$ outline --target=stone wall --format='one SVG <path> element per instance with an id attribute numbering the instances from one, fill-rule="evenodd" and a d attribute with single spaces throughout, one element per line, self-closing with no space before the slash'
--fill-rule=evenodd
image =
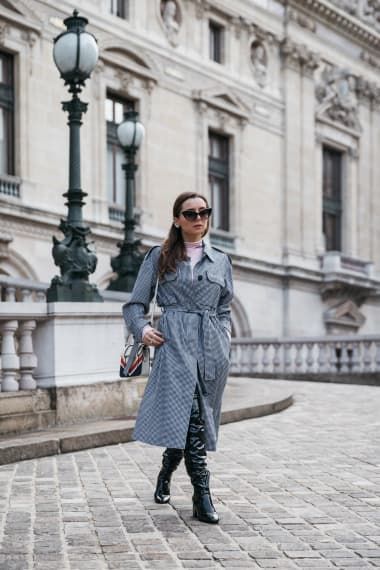
<path id="1" fill-rule="evenodd" d="M 346 329 L 352 316 L 352 332 L 377 332 L 380 322 L 380 200 L 377 190 L 380 181 L 379 146 L 380 123 L 379 40 L 375 26 L 368 26 L 368 15 L 355 12 L 315 0 L 308 9 L 301 0 L 261 2 L 242 0 L 176 0 L 176 26 L 163 21 L 160 0 L 131 0 L 129 21 L 109 15 L 104 1 L 77 0 L 77 9 L 90 20 L 89 30 L 99 39 L 100 61 L 82 94 L 89 106 L 82 128 L 82 184 L 88 194 L 84 214 L 92 229 L 99 261 L 93 280 L 103 288 L 111 278 L 110 257 L 117 252 L 116 243 L 122 236 L 121 224 L 109 220 L 106 184 L 106 130 L 104 107 L 107 90 L 135 99 L 147 134 L 139 154 L 137 185 L 137 206 L 140 216 L 139 233 L 146 248 L 163 240 L 171 220 L 171 202 L 180 191 L 192 189 L 208 194 L 207 167 L 207 135 L 209 127 L 231 137 L 231 229 L 228 235 L 210 236 L 215 242 L 222 237 L 233 260 L 239 316 L 234 308 L 234 320 L 243 322 L 253 335 L 324 334 L 328 327 L 326 313 L 334 309 Z M 21 180 L 21 198 L 0 195 L 0 272 L 48 283 L 56 272 L 51 254 L 51 238 L 65 212 L 63 193 L 67 190 L 68 130 L 60 102 L 69 98 L 52 60 L 52 41 L 62 30 L 62 19 L 72 11 L 70 3 L 32 0 L 27 5 L 10 1 L 0 8 L 0 48 L 15 54 L 16 131 L 16 174 Z M 325 143 L 344 152 L 343 256 L 353 260 L 331 271 L 324 269 L 325 248 L 322 232 L 322 147 Z M 224 61 L 223 66 L 208 59 L 208 19 L 225 26 Z"/>

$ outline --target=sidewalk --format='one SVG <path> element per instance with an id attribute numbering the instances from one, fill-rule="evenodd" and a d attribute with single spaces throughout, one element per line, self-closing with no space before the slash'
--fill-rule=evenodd
<path id="1" fill-rule="evenodd" d="M 220 525 L 207 525 L 192 517 L 192 487 L 183 461 L 173 475 L 170 504 L 157 505 L 152 498 L 162 458 L 162 448 L 135 442 L 101 447 L 0 466 L 0 570 L 169 570 L 173 569 L 265 570 L 373 570 L 380 567 L 380 391 L 379 387 L 272 380 L 249 384 L 242 396 L 248 396 L 252 387 L 259 394 L 259 386 L 281 397 L 283 390 L 296 395 L 295 404 L 282 413 L 252 420 L 230 423 L 221 427 L 217 453 L 208 453 L 213 501 L 220 516 Z M 242 389 L 239 381 L 231 382 L 225 404 Z"/>
<path id="2" fill-rule="evenodd" d="M 125 443 L 131 441 L 134 424 L 134 420 L 120 418 L 52 428 L 36 432 L 31 432 L 21 435 L 0 437 L 0 465 L 28 459 L 75 451 L 112 444 Z M 228 380 L 223 402 L 221 424 L 259 417 L 278 412 L 290 406 L 293 402 L 292 394 L 287 384 L 280 381 L 276 381 L 248 378 L 232 378 Z"/>

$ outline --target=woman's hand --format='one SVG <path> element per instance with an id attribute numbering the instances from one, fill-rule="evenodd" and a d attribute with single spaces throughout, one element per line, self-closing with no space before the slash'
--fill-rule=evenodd
<path id="1" fill-rule="evenodd" d="M 150 346 L 157 347 L 164 343 L 165 341 L 161 332 L 156 329 L 152 327 L 149 327 L 144 333 L 142 339 L 143 343 L 147 346 Z"/>

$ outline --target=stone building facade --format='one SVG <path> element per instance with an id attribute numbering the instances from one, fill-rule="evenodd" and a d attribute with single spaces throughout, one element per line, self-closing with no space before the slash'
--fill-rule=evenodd
<path id="1" fill-rule="evenodd" d="M 82 129 L 82 183 L 88 195 L 83 215 L 91 228 L 99 263 L 91 280 L 104 289 L 112 277 L 110 258 L 118 253 L 116 244 L 122 236 L 124 189 L 121 167 L 122 155 L 113 134 L 125 108 L 137 109 L 147 132 L 138 156 L 139 164 L 135 196 L 139 235 L 146 248 L 164 239 L 171 221 L 171 205 L 177 193 L 193 189 L 208 196 L 214 208 L 211 242 L 231 254 L 237 290 L 233 310 L 234 336 L 271 337 L 317 335 L 349 332 L 372 335 L 380 329 L 380 1 L 374 0 L 95 0 L 60 1 L 44 0 L 0 0 L 0 169 L 0 275 L 48 283 L 56 273 L 51 253 L 52 235 L 59 237 L 58 222 L 67 213 L 62 195 L 67 189 L 68 131 L 60 103 L 69 98 L 52 60 L 53 39 L 64 29 L 61 21 L 76 9 L 91 22 L 88 28 L 98 39 L 100 60 L 82 95 L 89 104 Z"/>

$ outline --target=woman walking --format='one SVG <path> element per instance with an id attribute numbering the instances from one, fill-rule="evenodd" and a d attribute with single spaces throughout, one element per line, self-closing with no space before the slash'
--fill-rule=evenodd
<path id="1" fill-rule="evenodd" d="M 230 304 L 233 295 L 231 261 L 225 253 L 203 242 L 203 238 L 208 232 L 211 212 L 206 199 L 197 193 L 181 193 L 173 204 L 173 221 L 167 238 L 162 246 L 153 247 L 146 255 L 139 272 L 130 300 L 123 308 L 124 319 L 136 342 L 155 347 L 155 358 L 136 421 L 134 438 L 146 443 L 166 447 L 154 496 L 156 503 L 167 503 L 170 499 L 170 482 L 172 474 L 184 456 L 185 465 L 193 486 L 193 516 L 206 523 L 216 523 L 220 520 L 214 508 L 210 492 L 206 451 L 216 450 L 223 392 L 228 375 L 231 333 Z M 158 278 L 157 303 L 163 309 L 156 329 L 145 318 L 154 294 Z"/>

